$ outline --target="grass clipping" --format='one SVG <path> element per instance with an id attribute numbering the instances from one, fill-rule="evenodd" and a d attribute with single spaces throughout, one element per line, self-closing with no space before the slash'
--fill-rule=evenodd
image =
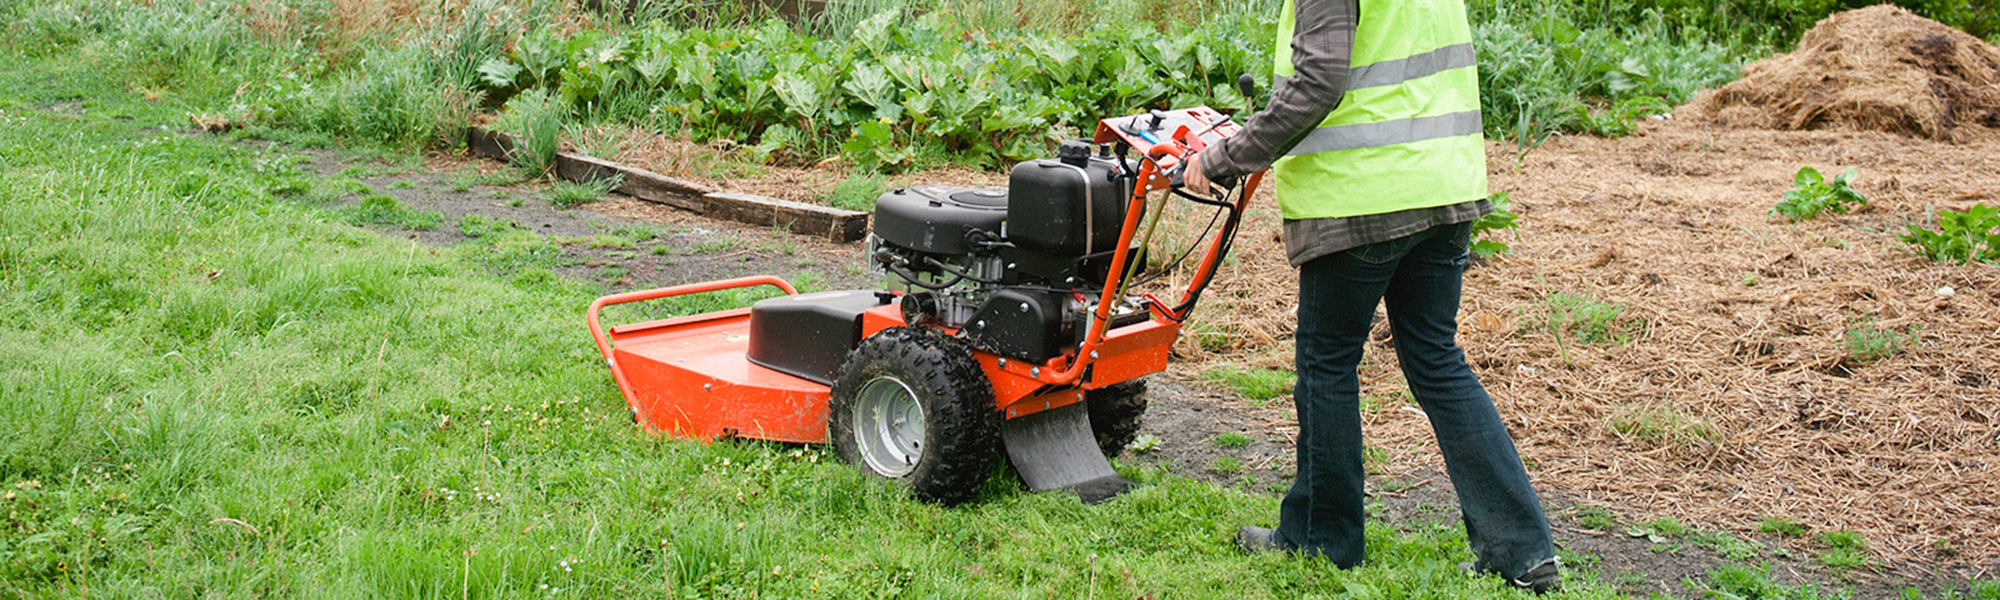
<path id="1" fill-rule="evenodd" d="M 2000 127 L 2000 49 L 1966 33 L 1891 5 L 1886 4 L 1833 14 L 1804 35 L 1795 51 L 1750 64 L 1742 79 L 1697 98 L 1685 108 L 1691 117 L 1730 127 L 1792 130 L 1843 129 L 1882 131 L 1937 140 L 1960 141 L 1977 130 Z"/>

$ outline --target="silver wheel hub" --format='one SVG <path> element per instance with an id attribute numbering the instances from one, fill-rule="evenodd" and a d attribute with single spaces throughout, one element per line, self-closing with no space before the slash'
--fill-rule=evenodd
<path id="1" fill-rule="evenodd" d="M 858 392 L 852 415 L 855 442 L 863 459 L 871 470 L 888 478 L 898 478 L 908 475 L 922 458 L 922 449 L 927 427 L 926 416 L 912 389 L 908 385 L 893 377 L 881 376 L 866 382 Z"/>

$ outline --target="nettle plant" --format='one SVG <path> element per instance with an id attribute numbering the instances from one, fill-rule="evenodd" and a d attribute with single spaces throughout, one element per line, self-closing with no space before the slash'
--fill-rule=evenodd
<path id="1" fill-rule="evenodd" d="M 1785 193 L 1782 201 L 1772 207 L 1769 213 L 1783 216 L 1794 223 L 1814 218 L 1825 212 L 1847 214 L 1850 205 L 1862 206 L 1867 204 L 1866 198 L 1849 186 L 1858 176 L 1858 171 L 1850 167 L 1829 183 L 1817 169 L 1807 166 L 1800 169 L 1795 176 L 1795 187 Z"/>
<path id="2" fill-rule="evenodd" d="M 1964 212 L 1941 211 L 1935 231 L 1923 228 L 1915 224 L 1908 224 L 1906 232 L 1898 235 L 1899 239 L 1914 246 L 1926 256 L 1941 262 L 1954 262 L 1963 265 L 1976 261 L 1991 264 L 2000 263 L 2000 234 L 1993 233 L 2000 228 L 2000 208 L 1989 207 L 1981 203 L 1973 206 Z"/>

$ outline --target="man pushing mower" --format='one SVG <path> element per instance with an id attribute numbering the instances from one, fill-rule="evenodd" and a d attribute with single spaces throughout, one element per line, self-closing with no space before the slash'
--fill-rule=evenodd
<path id="1" fill-rule="evenodd" d="M 1454 342 L 1471 223 L 1490 210 L 1475 55 L 1463 0 L 1287 0 L 1279 24 L 1272 99 L 1237 135 L 1218 141 L 1187 160 L 1185 187 L 1206 194 L 1211 181 L 1274 169 L 1289 262 L 1301 270 L 1296 344 L 1297 476 L 1282 504 L 1276 530 L 1246 525 L 1235 538 L 1247 552 L 1284 551 L 1324 557 L 1344 569 L 1364 560 L 1363 450 L 1357 369 L 1378 303 L 1385 303 L 1399 362 L 1412 393 L 1431 421 L 1461 504 L 1470 546 L 1479 559 L 1467 569 L 1501 574 L 1510 585 L 1541 593 L 1558 588 L 1560 569 L 1542 507 L 1495 406 Z"/>

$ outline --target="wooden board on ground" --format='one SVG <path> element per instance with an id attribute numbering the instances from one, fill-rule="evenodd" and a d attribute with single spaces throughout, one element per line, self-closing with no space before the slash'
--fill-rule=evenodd
<path id="1" fill-rule="evenodd" d="M 858 240 L 867 233 L 868 213 L 809 204 L 744 193 L 719 192 L 706 195 L 704 214 L 709 217 L 767 226 L 782 226 L 793 233 L 805 235 L 824 236 L 833 242 L 846 242 Z"/>
<path id="2" fill-rule="evenodd" d="M 722 192 L 704 184 L 673 178 L 647 170 L 581 154 L 557 153 L 556 174 L 566 180 L 585 181 L 617 176 L 624 179 L 615 191 L 644 200 L 692 211 L 711 217 L 764 226 L 781 226 L 793 233 L 824 237 L 837 243 L 857 241 L 867 234 L 868 213 L 815 205 L 745 193 Z M 468 151 L 505 162 L 516 146 L 507 134 L 472 126 L 467 133 Z"/>
<path id="3" fill-rule="evenodd" d="M 614 190 L 640 199 L 698 212 L 705 212 L 703 196 L 718 191 L 709 186 L 664 176 L 645 169 L 626 166 L 585 155 L 569 153 L 558 153 L 556 163 L 558 176 L 574 181 L 621 177 L 623 182 Z"/>

